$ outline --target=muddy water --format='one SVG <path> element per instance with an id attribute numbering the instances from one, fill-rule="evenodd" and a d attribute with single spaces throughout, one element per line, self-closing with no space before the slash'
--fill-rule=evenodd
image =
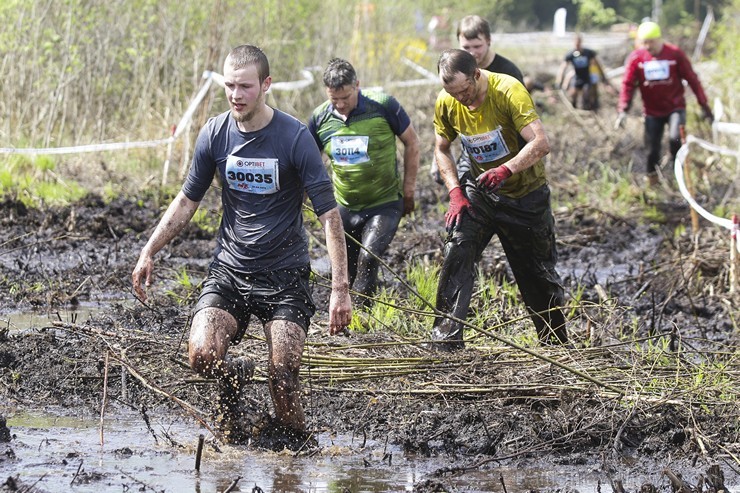
<path id="1" fill-rule="evenodd" d="M 22 331 L 33 328 L 41 328 L 51 326 L 52 322 L 62 321 L 60 322 L 83 324 L 91 318 L 104 313 L 111 306 L 109 302 L 96 302 L 84 302 L 71 306 L 60 307 L 48 312 L 35 310 L 0 313 L 0 330 L 6 329 L 10 332 Z"/>
<path id="2" fill-rule="evenodd" d="M 257 450 L 246 447 L 214 446 L 206 439 L 199 472 L 195 472 L 195 459 L 198 434 L 204 432 L 183 418 L 170 416 L 151 417 L 149 429 L 141 415 L 121 413 L 105 417 L 101 442 L 100 417 L 92 414 L 87 416 L 66 416 L 58 410 L 14 414 L 8 409 L 8 426 L 15 438 L 8 444 L 0 446 L 5 452 L 0 459 L 0 480 L 12 476 L 46 491 L 73 491 L 77 492 L 126 491 L 209 492 L 223 491 L 238 479 L 237 486 L 231 491 L 252 491 L 277 492 L 354 492 L 412 491 L 413 485 L 428 478 L 432 471 L 452 464 L 447 460 L 405 457 L 400 450 L 382 443 L 369 442 L 363 447 L 350 437 L 319 435 L 320 451 L 310 457 L 296 457 Z M 442 479 L 445 484 L 467 492 L 503 491 L 501 477 L 509 493 L 568 486 L 584 493 L 597 492 L 597 478 L 587 466 L 581 470 L 536 470 L 523 467 L 480 470 Z"/>

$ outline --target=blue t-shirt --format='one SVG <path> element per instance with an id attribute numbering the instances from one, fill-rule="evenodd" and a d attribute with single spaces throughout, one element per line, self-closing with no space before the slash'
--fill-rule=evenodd
<path id="1" fill-rule="evenodd" d="M 303 228 L 302 207 L 305 190 L 311 201 L 315 212 L 319 216 L 336 207 L 332 185 L 318 149 L 305 125 L 290 115 L 275 109 L 273 118 L 267 126 L 255 132 L 241 132 L 228 111 L 210 119 L 200 131 L 196 144 L 192 166 L 182 188 L 183 193 L 191 200 L 198 202 L 204 197 L 217 170 L 222 186 L 223 213 L 214 256 L 217 261 L 239 272 L 252 273 L 306 266 L 309 262 L 307 237 Z"/>

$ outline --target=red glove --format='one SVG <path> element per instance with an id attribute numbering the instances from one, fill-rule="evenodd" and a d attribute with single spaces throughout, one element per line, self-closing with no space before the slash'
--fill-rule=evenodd
<path id="1" fill-rule="evenodd" d="M 457 224 L 459 224 L 463 214 L 466 210 L 472 217 L 472 207 L 469 201 L 459 186 L 454 188 L 449 192 L 450 202 L 448 211 L 445 216 L 447 230 L 449 231 Z"/>
<path id="2" fill-rule="evenodd" d="M 479 184 L 486 188 L 490 191 L 494 191 L 500 187 L 506 179 L 512 175 L 512 172 L 505 164 L 486 171 L 479 176 L 477 180 Z"/>

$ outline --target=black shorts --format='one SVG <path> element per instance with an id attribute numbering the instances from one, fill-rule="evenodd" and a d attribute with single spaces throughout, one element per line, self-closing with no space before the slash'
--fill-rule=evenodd
<path id="1" fill-rule="evenodd" d="M 231 342 L 238 343 L 246 331 L 251 315 L 255 314 L 263 324 L 273 320 L 286 320 L 298 324 L 307 332 L 310 321 L 316 310 L 311 294 L 310 285 L 310 266 L 251 274 L 243 274 L 232 270 L 214 261 L 210 267 L 199 298 L 193 310 L 193 315 L 204 308 L 213 307 L 222 309 L 234 316 L 238 324 L 237 331 Z"/>

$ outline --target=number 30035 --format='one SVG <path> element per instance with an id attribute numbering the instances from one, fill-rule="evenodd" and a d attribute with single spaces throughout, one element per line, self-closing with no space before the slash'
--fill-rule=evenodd
<path id="1" fill-rule="evenodd" d="M 229 171 L 227 174 L 229 180 L 234 181 L 254 183 L 265 183 L 269 184 L 274 182 L 271 174 L 254 173 L 244 172 L 239 172 Z"/>

